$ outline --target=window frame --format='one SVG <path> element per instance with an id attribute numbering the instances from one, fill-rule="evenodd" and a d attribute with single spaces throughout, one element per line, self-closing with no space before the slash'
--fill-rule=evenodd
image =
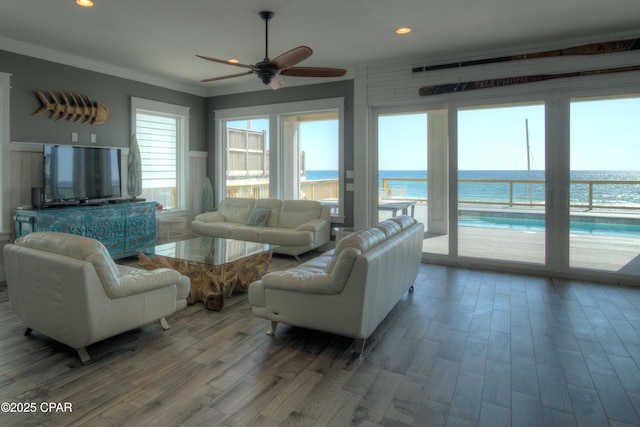
<path id="1" fill-rule="evenodd" d="M 258 117 L 269 119 L 269 142 L 268 146 L 270 151 L 269 166 L 271 173 L 269 187 L 270 197 L 283 199 L 286 195 L 284 170 L 288 169 L 283 167 L 287 162 L 285 151 L 282 140 L 283 130 L 282 118 L 286 116 L 307 114 L 328 111 L 336 111 L 338 115 L 338 164 L 339 200 L 337 213 L 332 213 L 332 222 L 344 222 L 345 177 L 344 162 L 344 97 L 303 101 L 218 110 L 214 111 L 215 128 L 215 182 L 216 206 L 224 198 L 226 185 L 226 158 L 225 154 L 226 142 L 225 122 L 230 121 L 250 119 Z"/>
<path id="2" fill-rule="evenodd" d="M 188 192 L 187 188 L 188 182 L 188 164 L 189 142 L 189 114 L 190 108 L 183 106 L 140 98 L 135 97 L 131 97 L 131 133 L 134 134 L 137 127 L 137 113 L 143 113 L 152 115 L 169 116 L 176 118 L 177 125 L 176 134 L 176 206 L 171 210 L 180 210 L 187 209 L 188 205 Z M 126 182 L 122 184 L 126 187 Z M 128 175 L 123 173 L 125 177 Z"/>

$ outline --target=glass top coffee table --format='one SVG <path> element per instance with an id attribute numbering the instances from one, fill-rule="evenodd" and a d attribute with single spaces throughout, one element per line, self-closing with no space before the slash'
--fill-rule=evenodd
<path id="1" fill-rule="evenodd" d="M 191 290 L 187 300 L 188 305 L 198 301 L 202 301 L 209 310 L 220 310 L 224 304 L 224 299 L 229 297 L 234 293 L 246 292 L 250 283 L 260 278 L 267 272 L 273 249 L 278 246 L 266 244 L 228 239 L 202 236 L 194 238 L 155 246 L 154 254 L 148 257 L 144 254 L 139 254 L 139 266 L 146 269 L 165 268 L 171 268 L 191 278 Z"/>

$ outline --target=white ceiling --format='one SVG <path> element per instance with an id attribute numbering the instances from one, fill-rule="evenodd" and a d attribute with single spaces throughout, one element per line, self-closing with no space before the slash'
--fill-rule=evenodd
<path id="1" fill-rule="evenodd" d="M 136 79 L 200 94 L 214 94 L 265 88 L 255 75 L 217 82 L 199 83 L 200 79 L 241 72 L 245 69 L 205 61 L 194 56 L 198 54 L 224 59 L 234 58 L 251 65 L 262 60 L 265 54 L 264 23 L 257 14 L 262 10 L 272 10 L 276 14 L 269 24 L 269 55 L 272 59 L 295 46 L 308 45 L 314 50 L 313 56 L 298 65 L 345 68 L 351 72 L 357 66 L 416 60 L 501 49 L 516 46 L 542 44 L 560 40 L 640 30 L 640 0 L 269 0 L 95 0 L 95 7 L 87 9 L 76 6 L 74 0 L 3 0 L 0 6 L 0 49 L 76 64 L 88 63 L 87 67 L 118 75 L 129 73 Z M 315 79 L 285 77 L 286 86 L 319 81 Z M 402 25 L 414 29 L 406 36 L 397 36 L 393 31 Z"/>

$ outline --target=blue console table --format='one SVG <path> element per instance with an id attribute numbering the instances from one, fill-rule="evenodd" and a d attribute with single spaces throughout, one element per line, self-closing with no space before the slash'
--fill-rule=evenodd
<path id="1" fill-rule="evenodd" d="M 21 210 L 16 210 L 14 218 L 17 238 L 36 231 L 51 231 L 81 235 L 93 238 L 103 243 L 109 252 L 113 259 L 136 255 L 141 252 L 153 253 L 156 242 L 155 202 L 133 202 L 96 206 L 82 206 Z"/>

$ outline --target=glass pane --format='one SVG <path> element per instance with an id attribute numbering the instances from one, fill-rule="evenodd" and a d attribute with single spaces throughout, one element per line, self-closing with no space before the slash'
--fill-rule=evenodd
<path id="1" fill-rule="evenodd" d="M 225 121 L 226 133 L 225 137 L 226 145 L 226 197 L 269 198 L 269 151 L 268 147 L 269 137 L 269 118 L 252 118 L 254 119 L 230 121 Z"/>
<path id="2" fill-rule="evenodd" d="M 282 116 L 282 143 L 284 156 L 286 160 L 282 170 L 285 198 L 308 200 L 315 200 L 330 206 L 332 214 L 338 215 L 340 206 L 339 179 L 340 157 L 339 134 L 339 120 L 337 111 L 325 111 Z"/>
<path id="3" fill-rule="evenodd" d="M 154 255 L 157 255 L 214 266 L 223 265 L 249 256 L 266 252 L 272 249 L 272 245 L 267 244 L 204 236 L 200 236 L 195 238 L 166 243 L 155 247 Z"/>
<path id="4" fill-rule="evenodd" d="M 145 113 L 136 113 L 136 137 L 140 151 L 142 174 L 142 190 L 141 197 L 146 199 L 155 201 L 161 205 L 163 209 L 171 209 L 177 207 L 176 187 L 177 177 L 177 132 L 178 122 L 175 117 L 169 117 L 161 114 Z"/>
<path id="5" fill-rule="evenodd" d="M 429 112 L 413 112 L 409 113 L 379 115 L 378 120 L 378 217 L 379 221 L 401 214 L 410 214 L 425 225 L 425 240 L 422 248 L 425 252 L 448 254 L 447 230 L 430 230 L 428 203 L 432 203 L 427 178 L 432 179 L 432 171 L 427 172 L 428 166 L 428 144 L 434 141 L 428 141 L 429 127 Z M 446 196 L 443 203 L 446 209 Z M 447 144 L 445 138 L 443 144 Z M 437 173 L 433 179 L 437 179 Z"/>
<path id="6" fill-rule="evenodd" d="M 637 117 L 640 110 L 640 97 L 622 99 L 606 99 L 572 100 L 570 110 L 570 169 L 570 267 L 638 275 L 640 271 L 640 167 L 640 122 Z"/>
<path id="7" fill-rule="evenodd" d="M 338 180 L 339 174 L 339 151 L 338 122 L 337 118 L 332 120 L 308 121 L 300 123 L 300 179 L 301 177 L 299 199 L 316 200 L 337 203 L 339 196 Z"/>
<path id="8" fill-rule="evenodd" d="M 494 260 L 545 264 L 545 200 L 544 105 L 508 105 L 458 111 L 458 256 L 473 257 Z"/>

